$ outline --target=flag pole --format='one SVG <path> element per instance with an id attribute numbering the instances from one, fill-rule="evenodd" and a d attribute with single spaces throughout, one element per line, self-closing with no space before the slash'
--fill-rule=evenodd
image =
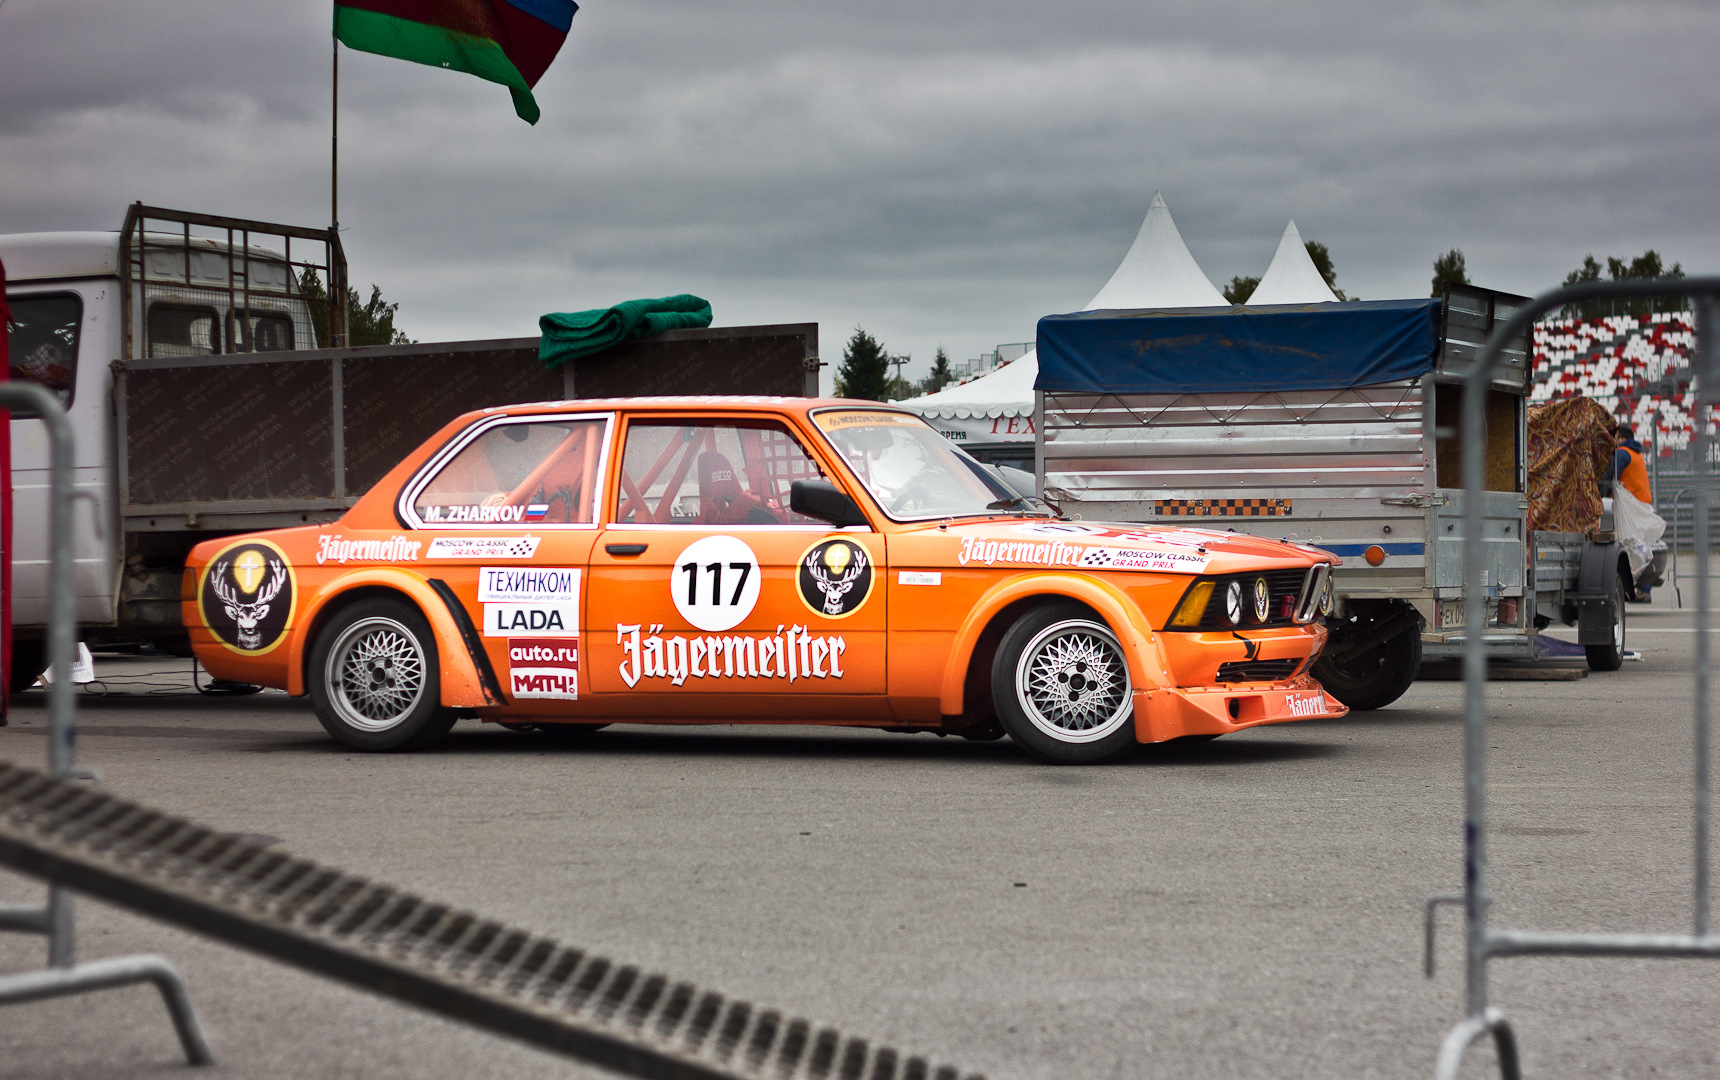
<path id="1" fill-rule="evenodd" d="M 332 54 L 331 161 L 331 231 L 338 231 L 338 63 L 339 41 L 338 37 L 331 28 Z"/>

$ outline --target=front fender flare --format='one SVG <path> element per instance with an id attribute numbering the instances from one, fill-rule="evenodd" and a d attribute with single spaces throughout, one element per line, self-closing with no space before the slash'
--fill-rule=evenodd
<path id="1" fill-rule="evenodd" d="M 422 574 L 395 568 L 381 567 L 348 573 L 316 591 L 305 605 L 302 625 L 309 628 L 331 603 L 357 589 L 382 587 L 401 594 L 416 605 L 429 623 L 436 642 L 439 660 L 441 706 L 460 708 L 493 707 L 503 704 L 488 693 L 460 630 L 446 605 Z M 294 634 L 288 658 L 288 693 L 295 695 L 305 694 L 305 659 L 312 644 L 308 633 Z"/>
<path id="2" fill-rule="evenodd" d="M 1137 690 L 1162 688 L 1174 685 L 1158 645 L 1157 636 L 1137 606 L 1123 592 L 1107 583 L 1083 576 L 1039 573 L 1006 579 L 987 591 L 970 611 L 955 637 L 940 692 L 940 711 L 947 716 L 960 715 L 964 708 L 963 692 L 966 674 L 982 632 L 1001 610 L 1014 602 L 1039 596 L 1048 600 L 1071 599 L 1085 603 L 1099 613 L 1122 644 L 1132 682 Z"/>

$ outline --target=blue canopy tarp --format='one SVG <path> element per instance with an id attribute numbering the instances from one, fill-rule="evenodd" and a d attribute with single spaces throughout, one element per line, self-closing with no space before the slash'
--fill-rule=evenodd
<path id="1" fill-rule="evenodd" d="M 1334 389 L 1413 378 L 1431 371 L 1436 355 L 1441 300 L 1428 299 L 1273 306 L 1126 311 L 1102 310 L 1043 317 L 1038 323 L 1036 391 L 1137 394 Z"/>

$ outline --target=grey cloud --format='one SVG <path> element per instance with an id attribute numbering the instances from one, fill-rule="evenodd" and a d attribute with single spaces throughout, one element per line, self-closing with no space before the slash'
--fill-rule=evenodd
<path id="1" fill-rule="evenodd" d="M 1264 269 L 1286 218 L 1331 247 L 1344 288 L 1370 297 L 1422 294 L 1434 254 L 1461 245 L 1481 283 L 1531 292 L 1555 283 L 1587 251 L 1616 254 L 1654 246 L 1693 270 L 1716 265 L 1720 235 L 1713 204 L 1720 92 L 1707 72 L 1720 40 L 1720 14 L 1708 5 L 1526 2 L 1402 5 L 1357 2 L 1160 4 L 1094 0 L 847 4 L 757 0 L 587 0 L 562 56 L 537 88 L 545 119 L 534 130 L 515 119 L 500 87 L 379 57 L 342 54 L 342 222 L 356 279 L 382 283 L 410 333 L 423 338 L 532 333 L 537 314 L 669 291 L 701 291 L 723 322 L 819 320 L 828 357 L 857 322 L 925 365 L 940 340 L 958 357 L 1031 335 L 1037 316 L 1083 304 L 1125 251 L 1153 190 L 1163 189 L 1190 248 L 1215 282 Z M 184 0 L 118 6 L 75 0 L 8 0 L 0 19 L 0 229 L 114 227 L 131 199 L 307 223 L 327 220 L 328 4 L 244 5 Z"/>

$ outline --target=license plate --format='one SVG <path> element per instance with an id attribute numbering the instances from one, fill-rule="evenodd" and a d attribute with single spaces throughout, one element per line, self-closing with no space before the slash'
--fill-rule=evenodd
<path id="1" fill-rule="evenodd" d="M 1465 611 L 1464 604 L 1460 601 L 1453 603 L 1441 603 L 1438 607 L 1438 622 L 1441 629 L 1459 628 L 1465 626 Z"/>

